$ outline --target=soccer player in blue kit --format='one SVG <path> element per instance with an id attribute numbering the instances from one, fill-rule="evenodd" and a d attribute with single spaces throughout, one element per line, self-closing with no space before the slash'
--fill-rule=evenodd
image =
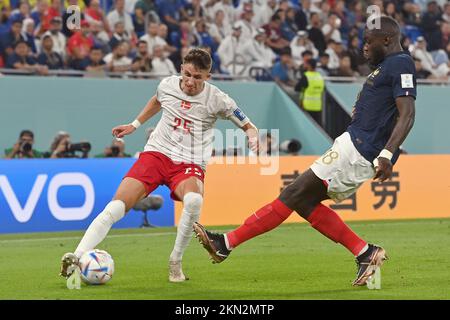
<path id="1" fill-rule="evenodd" d="M 202 244 L 209 253 L 215 263 L 219 263 L 226 259 L 232 250 L 242 243 L 277 227 L 294 211 L 309 222 L 311 226 L 333 241 L 344 246 L 355 256 L 358 268 L 356 278 L 352 283 L 355 287 L 365 285 L 368 279 L 387 257 L 384 248 L 366 242 L 351 230 L 333 210 L 320 203 L 329 198 L 338 203 L 353 194 L 364 181 L 371 179 L 384 181 L 392 176 L 393 166 L 399 157 L 399 148 L 413 126 L 415 115 L 416 84 L 415 65 L 409 53 L 403 51 L 400 42 L 400 28 L 395 20 L 386 16 L 378 16 L 379 22 L 378 28 L 366 28 L 364 36 L 364 55 L 368 60 L 373 69 L 363 86 L 355 104 L 351 123 L 346 131 L 334 141 L 333 147 L 313 163 L 310 168 L 284 189 L 277 199 L 261 208 L 246 219 L 243 225 L 225 234 L 212 233 L 199 224 L 194 224 L 194 231 Z"/>

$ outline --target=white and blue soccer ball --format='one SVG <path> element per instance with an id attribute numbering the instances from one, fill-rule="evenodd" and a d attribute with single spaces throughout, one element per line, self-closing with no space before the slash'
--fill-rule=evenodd
<path id="1" fill-rule="evenodd" d="M 114 273 L 114 261 L 109 253 L 103 250 L 95 249 L 83 254 L 79 261 L 80 270 L 81 274 L 81 279 L 87 284 L 95 285 L 104 284 L 109 281 L 112 277 Z"/>

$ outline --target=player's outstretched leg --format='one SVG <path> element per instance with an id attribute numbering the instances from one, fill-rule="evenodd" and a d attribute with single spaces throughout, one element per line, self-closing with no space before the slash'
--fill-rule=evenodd
<path id="1" fill-rule="evenodd" d="M 357 268 L 357 272 L 356 279 L 352 282 L 353 286 L 362 286 L 366 284 L 369 277 L 375 273 L 376 268 L 381 267 L 384 261 L 388 259 L 385 250 L 377 245 L 369 244 L 367 250 L 356 258 Z"/>
<path id="2" fill-rule="evenodd" d="M 203 201 L 203 197 L 200 193 L 192 192 L 187 192 L 183 198 L 183 205 L 184 205 L 179 223 L 177 227 L 177 234 L 174 247 L 169 260 L 169 282 L 182 282 L 189 279 L 189 278 L 185 276 L 182 270 L 182 263 L 181 263 L 183 255 L 192 237 L 192 225 L 199 220 L 200 213 Z"/>
<path id="3" fill-rule="evenodd" d="M 85 233 L 74 253 L 68 253 L 64 254 L 61 260 L 61 270 L 60 275 L 67 278 L 71 275 L 74 270 L 74 266 L 78 264 L 79 258 L 87 251 L 94 249 L 106 236 L 114 223 L 120 220 L 125 214 L 126 207 L 124 202 L 120 200 L 112 200 L 105 208 L 92 222 Z"/>
<path id="4" fill-rule="evenodd" d="M 277 199 L 261 208 L 246 219 L 243 225 L 232 231 L 223 235 L 210 232 L 198 223 L 194 224 L 194 232 L 199 240 L 200 242 L 209 253 L 214 263 L 219 263 L 226 259 L 233 248 L 244 242 L 261 234 L 269 231 L 275 228 L 288 218 L 293 211 L 278 199 Z"/>

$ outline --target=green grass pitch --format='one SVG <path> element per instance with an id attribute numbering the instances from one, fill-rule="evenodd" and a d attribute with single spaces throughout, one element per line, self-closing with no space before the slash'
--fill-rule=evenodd
<path id="1" fill-rule="evenodd" d="M 192 279 L 183 283 L 170 283 L 167 278 L 168 258 L 175 240 L 175 228 L 112 230 L 107 238 L 99 247 L 108 251 L 114 257 L 116 270 L 113 279 L 104 286 L 82 286 L 81 290 L 67 290 L 64 279 L 59 277 L 59 260 L 64 252 L 73 251 L 83 232 L 0 235 L 0 299 L 174 299 L 178 300 L 215 299 L 442 299 L 450 299 L 450 219 L 431 219 L 433 220 L 371 221 L 350 223 L 351 227 L 364 238 L 385 248 L 389 257 L 382 270 L 382 290 L 369 290 L 365 287 L 356 288 L 351 286 L 356 270 L 353 256 L 343 248 L 327 239 L 306 224 L 286 224 L 244 244 L 235 250 L 225 262 L 215 265 L 211 263 L 206 252 L 194 238 L 185 255 L 183 263 L 184 271 Z M 227 226 L 213 230 L 230 230 Z"/>

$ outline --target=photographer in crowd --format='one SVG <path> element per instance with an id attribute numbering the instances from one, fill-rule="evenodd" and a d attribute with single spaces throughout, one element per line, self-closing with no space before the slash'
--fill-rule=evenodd
<path id="1" fill-rule="evenodd" d="M 5 158 L 7 159 L 40 158 L 42 158 L 42 153 L 34 149 L 33 150 L 34 139 L 34 135 L 32 131 L 28 130 L 23 130 L 20 134 L 18 141 L 14 145 L 13 147 L 5 150 Z"/>
<path id="2" fill-rule="evenodd" d="M 126 153 L 125 152 L 125 143 L 121 140 L 113 139 L 112 144 L 104 149 L 104 152 L 95 156 L 95 158 L 118 158 L 131 157 L 131 155 Z"/>
<path id="3" fill-rule="evenodd" d="M 86 142 L 75 143 L 71 143 L 69 133 L 62 131 L 60 131 L 55 137 L 51 145 L 50 150 L 45 156 L 51 158 L 87 158 L 91 147 L 90 143 Z M 77 155 L 76 152 L 81 152 L 80 156 Z"/>

